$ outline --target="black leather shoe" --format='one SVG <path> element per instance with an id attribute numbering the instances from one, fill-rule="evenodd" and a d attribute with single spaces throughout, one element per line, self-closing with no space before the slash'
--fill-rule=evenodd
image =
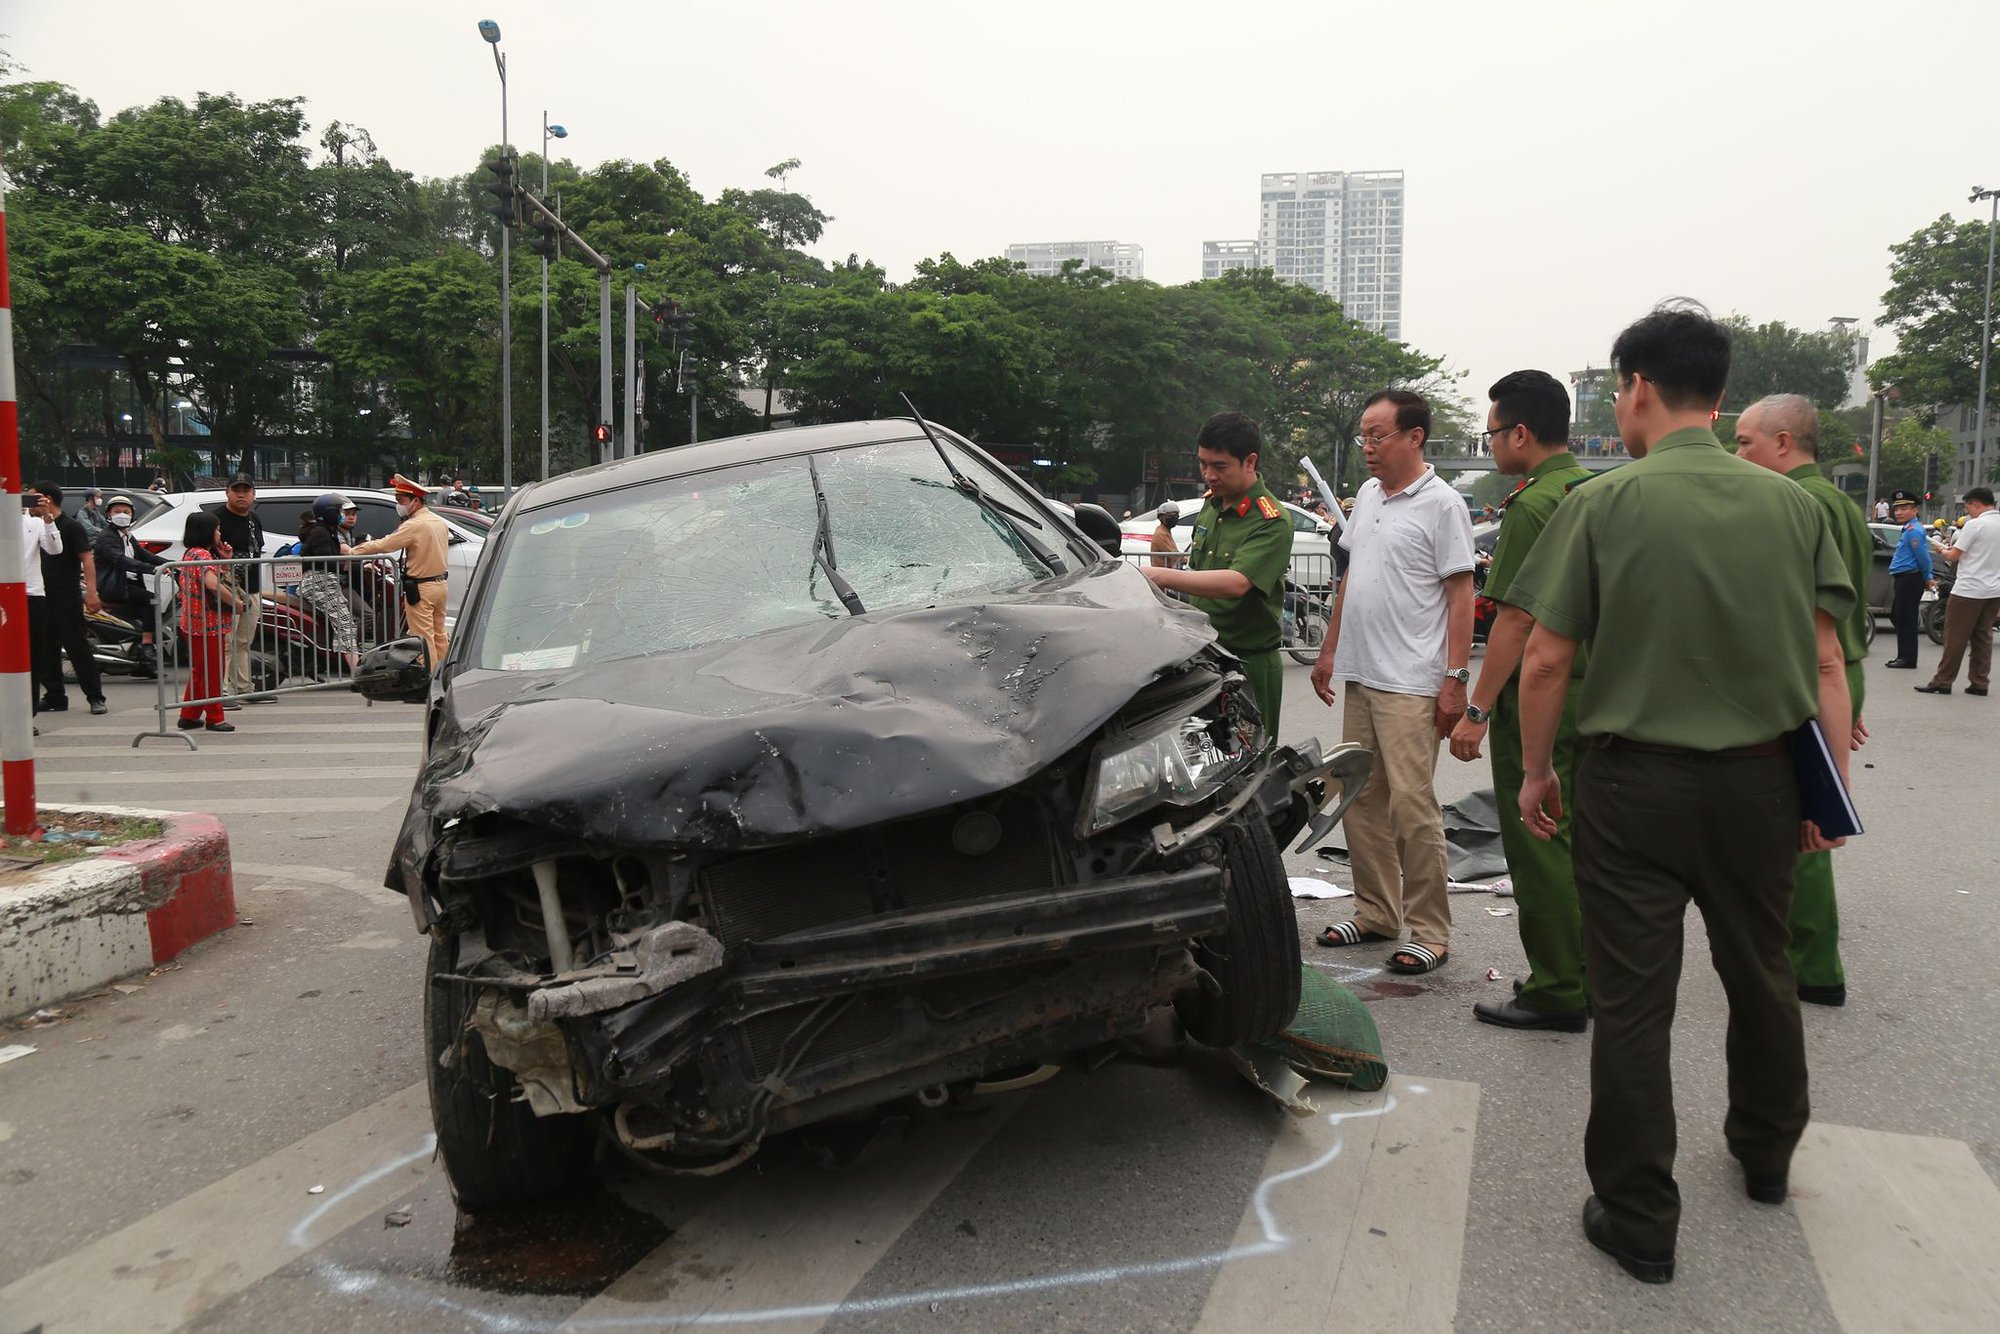
<path id="1" fill-rule="evenodd" d="M 1475 1017 L 1481 1022 L 1512 1029 L 1581 1032 L 1587 1027 L 1588 1018 L 1583 1012 L 1563 1013 L 1545 1011 L 1524 1004 L 1517 1000 L 1502 1001 L 1481 1001 L 1474 1004 Z"/>
<path id="2" fill-rule="evenodd" d="M 1662 1284 L 1672 1281 L 1675 1262 L 1671 1252 L 1662 1257 L 1643 1257 L 1621 1250 L 1614 1237 L 1604 1206 L 1593 1194 L 1585 1202 L 1582 1217 L 1583 1232 L 1592 1245 L 1609 1255 L 1632 1277 L 1646 1283 Z"/>
<path id="3" fill-rule="evenodd" d="M 57 700 L 45 696 L 36 707 L 36 711 L 43 712 L 66 712 L 68 705 L 67 698 Z"/>
<path id="4" fill-rule="evenodd" d="M 1937 695 L 1950 695 L 1954 688 L 1950 685 L 1939 685 L 1932 683 L 1912 687 L 1916 692 Z"/>
<path id="5" fill-rule="evenodd" d="M 1755 1202 L 1771 1205 L 1782 1205 L 1788 1197 L 1788 1171 L 1772 1174 L 1754 1173 L 1746 1167 L 1744 1171 L 1745 1190 L 1748 1197 Z"/>
<path id="6" fill-rule="evenodd" d="M 1988 695 L 1989 691 L 1987 687 L 1969 686 L 1965 690 L 1965 694 L 1972 696 L 1984 697 Z"/>
<path id="7" fill-rule="evenodd" d="M 226 722 L 206 724 L 205 730 L 211 732 L 233 732 L 237 730 L 233 724 Z"/>
<path id="8" fill-rule="evenodd" d="M 1797 996 L 1802 1001 L 1814 1004 L 1832 1007 L 1844 1006 L 1846 998 L 1845 984 L 1823 985 L 1798 984 L 1797 989 Z"/>
<path id="9" fill-rule="evenodd" d="M 1888 668 L 1899 669 L 1914 669 L 1917 664 L 1913 661 L 1897 659 L 1888 660 L 1884 665 Z"/>
<path id="10" fill-rule="evenodd" d="M 203 726 L 202 719 L 178 719 L 177 724 L 178 729 L 186 731 L 195 730 Z"/>

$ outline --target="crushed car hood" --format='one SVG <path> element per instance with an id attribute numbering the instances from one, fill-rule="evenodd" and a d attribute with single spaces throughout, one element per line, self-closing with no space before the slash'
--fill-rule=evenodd
<path id="1" fill-rule="evenodd" d="M 1147 682 L 1215 642 L 1205 615 L 1163 603 L 1134 571 L 1108 564 L 986 600 L 815 623 L 697 649 L 615 661 L 566 672 L 462 671 L 452 679 L 447 717 L 422 773 L 397 848 L 405 875 L 420 872 L 434 831 L 450 821 L 494 812 L 571 837 L 631 850 L 698 845 L 711 850 L 765 845 L 875 824 L 1006 790 L 1067 753 L 1105 723 Z"/>

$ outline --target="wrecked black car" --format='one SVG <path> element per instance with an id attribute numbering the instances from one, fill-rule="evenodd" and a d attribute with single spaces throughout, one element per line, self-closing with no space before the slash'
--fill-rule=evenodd
<path id="1" fill-rule="evenodd" d="M 724 440 L 592 469 L 525 489 L 496 524 L 447 660 L 433 677 L 405 642 L 370 655 L 356 686 L 373 697 L 425 701 L 427 752 L 389 873 L 432 941 L 425 1010 L 438 1147 L 461 1205 L 472 1209 L 560 1189 L 598 1136 L 671 1170 L 710 1173 L 746 1160 L 768 1134 L 914 1097 L 932 1106 L 1141 1030 L 1153 1009 L 1172 1004 L 1196 1039 L 1218 1046 L 1272 1036 L 1292 1018 L 1300 992 L 1299 938 L 1278 847 L 1304 829 L 1323 837 L 1368 774 L 1366 751 L 1270 746 L 1237 662 L 1217 647 L 1205 617 L 1168 601 L 1116 557 L 1117 524 L 1093 506 L 1064 517 L 966 440 L 916 420 L 812 427 Z"/>

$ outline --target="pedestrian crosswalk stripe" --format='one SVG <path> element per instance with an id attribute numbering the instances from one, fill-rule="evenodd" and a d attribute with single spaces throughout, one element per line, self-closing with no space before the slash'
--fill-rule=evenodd
<path id="1" fill-rule="evenodd" d="M 156 739 L 136 749 L 128 743 L 113 746 L 48 744 L 49 737 L 37 739 L 37 771 L 48 772 L 40 766 L 76 759 L 125 759 L 165 756 L 174 759 L 176 773 L 183 771 L 179 766 L 214 757 L 253 755 L 275 755 L 298 756 L 304 743 L 264 744 L 250 739 L 240 732 L 228 740 L 212 739 L 192 753 L 182 746 Z M 414 738 L 400 742 L 352 743 L 310 743 L 313 755 L 399 755 L 416 761 L 422 753 Z M 269 735 L 261 730 L 248 734 L 254 738 Z M 349 729 L 328 729 L 344 735 Z"/>
<path id="2" fill-rule="evenodd" d="M 428 1174 L 431 1148 L 425 1087 L 420 1082 L 403 1089 L 0 1289 L 0 1308 L 13 1328 L 42 1328 L 53 1334 L 71 1330 L 174 1331 L 407 1192 Z M 310 1187 L 344 1182 L 324 1201 L 311 1203 Z"/>
<path id="3" fill-rule="evenodd" d="M 176 772 L 167 781 L 175 785 L 190 784 L 302 782 L 322 783 L 329 777 L 326 767 L 312 768 L 243 768 L 202 772 Z M 158 771 L 111 770 L 88 773 L 44 772 L 43 786 L 80 786 L 92 784 L 161 784 L 164 776 Z M 341 780 L 387 779 L 394 778 L 407 781 L 413 777 L 413 768 L 407 764 L 390 767 L 364 766 L 340 769 Z"/>
<path id="4" fill-rule="evenodd" d="M 2000 1307 L 2000 1267 L 1994 1262 L 2000 1226 L 2000 1191 L 1965 1142 L 1813 1123 L 1808 1128 L 1792 1165 L 1792 1201 L 1831 1307 L 1846 1331 L 1991 1330 Z"/>
<path id="5" fill-rule="evenodd" d="M 1454 1326 L 1477 1121 L 1479 1086 L 1455 1081 L 1397 1077 L 1381 1092 L 1363 1097 L 1333 1093 L 1319 1116 L 1291 1121 L 1278 1134 L 1267 1161 L 1267 1173 L 1236 1235 L 1235 1254 L 1258 1256 L 1254 1263 L 1228 1265 L 1216 1276 L 1196 1330 L 1315 1330 L 1372 1324 L 1366 1314 L 1393 1311 L 1397 1330 L 1448 1331 Z"/>
<path id="6" fill-rule="evenodd" d="M 146 806 L 171 812 L 219 815 L 243 815 L 295 813 L 308 806 L 315 815 L 368 813 L 406 804 L 409 799 L 408 791 L 398 791 L 376 796 L 340 797 L 289 795 L 272 795 L 268 797 L 205 799 L 197 804 L 178 804 L 148 800 Z M 44 793 L 51 800 L 63 801 L 59 795 Z"/>

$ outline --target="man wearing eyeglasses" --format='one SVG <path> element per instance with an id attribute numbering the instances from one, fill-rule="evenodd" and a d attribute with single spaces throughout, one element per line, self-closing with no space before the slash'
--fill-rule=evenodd
<path id="1" fill-rule="evenodd" d="M 1343 738 L 1372 750 L 1377 758 L 1369 780 L 1345 817 L 1356 903 L 1354 918 L 1327 928 L 1316 943 L 1332 948 L 1396 940 L 1407 926 L 1411 939 L 1391 954 L 1386 965 L 1396 973 L 1425 974 L 1448 960 L 1450 928 L 1445 837 L 1433 786 L 1439 745 L 1464 713 L 1473 625 L 1474 548 L 1467 504 L 1422 458 L 1432 418 L 1425 398 L 1406 389 L 1377 391 L 1364 406 L 1361 443 L 1371 479 L 1361 487 L 1340 539 L 1351 557 L 1311 679 L 1315 691 L 1329 706 L 1335 703 L 1334 678 L 1347 684 Z"/>
<path id="2" fill-rule="evenodd" d="M 1557 509 L 1515 581 L 1511 599 L 1535 619 L 1520 673 L 1524 776 L 1518 807 L 1531 834 L 1550 839 L 1573 795 L 1574 860 L 1594 1028 L 1585 1159 L 1593 1190 L 1581 1214 L 1585 1237 L 1641 1282 L 1670 1282 L 1680 1213 L 1670 1051 L 1689 902 L 1701 911 L 1713 964 L 1728 998 L 1726 1144 L 1742 1166 L 1746 1194 L 1759 1204 L 1785 1201 L 1791 1157 L 1809 1118 L 1807 1065 L 1787 927 L 1798 853 L 1836 846 L 1803 818 L 1788 736 L 1815 717 L 1844 781 L 1852 720 L 1839 626 L 1857 595 L 1822 509 L 1797 483 L 1724 451 L 1711 426 L 1729 376 L 1730 332 L 1695 303 L 1670 301 L 1623 331 L 1612 345 L 1618 427 L 1634 461 L 1573 491 Z M 1551 761 L 1578 651 L 1591 654 L 1576 713 L 1586 748 L 1573 794 L 1564 791 Z"/>
<path id="3" fill-rule="evenodd" d="M 1530 836 L 1517 810 L 1523 776 L 1517 668 L 1533 622 L 1528 613 L 1511 601 L 1515 577 L 1570 489 L 1593 477 L 1569 452 L 1570 400 L 1563 384 L 1544 372 L 1524 369 L 1504 377 L 1490 388 L 1487 437 L 1498 472 L 1523 479 L 1502 506 L 1504 518 L 1483 593 L 1499 604 L 1476 687 L 1451 738 L 1451 754 L 1463 761 L 1477 760 L 1491 726 L 1491 763 L 1503 848 L 1514 891 L 1518 929 L 1528 966 L 1528 977 L 1515 983 L 1513 997 L 1475 1002 L 1474 1016 L 1483 1023 L 1520 1030 L 1584 1031 L 1587 1023 L 1580 914 L 1573 872 L 1569 820 L 1561 819 L 1554 837 L 1546 842 Z M 1572 789 L 1581 749 L 1573 701 L 1566 705 L 1551 759 L 1560 777 Z M 1582 676 L 1584 655 L 1579 654 L 1574 674 Z"/>

